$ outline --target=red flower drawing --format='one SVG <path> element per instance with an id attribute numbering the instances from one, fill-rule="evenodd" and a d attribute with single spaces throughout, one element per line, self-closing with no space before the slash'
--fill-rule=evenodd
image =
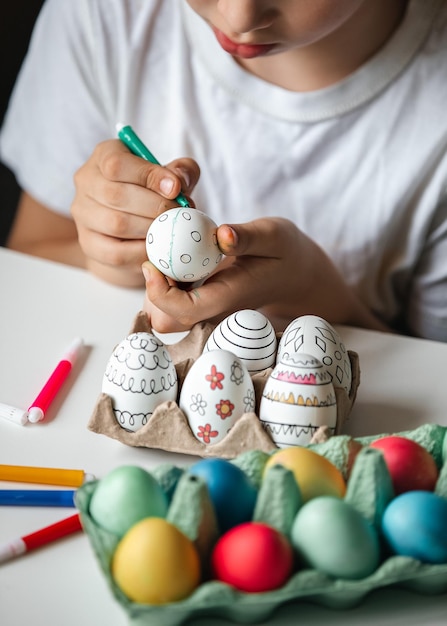
<path id="1" fill-rule="evenodd" d="M 210 442 L 210 438 L 217 437 L 219 433 L 219 432 L 215 430 L 211 430 L 211 426 L 210 424 L 206 424 L 203 426 L 198 426 L 198 428 L 197 437 L 202 438 L 203 438 L 204 443 L 209 444 Z"/>
<path id="2" fill-rule="evenodd" d="M 212 384 L 210 386 L 212 390 L 213 390 L 217 388 L 219 389 L 223 389 L 223 386 L 221 382 L 224 378 L 225 377 L 223 373 L 217 371 L 216 365 L 212 365 L 211 369 L 211 373 L 204 378 Z"/>
<path id="3" fill-rule="evenodd" d="M 231 416 L 234 409 L 234 404 L 233 404 L 228 400 L 221 400 L 220 403 L 215 405 L 216 407 L 216 413 L 223 419 L 224 419 Z"/>

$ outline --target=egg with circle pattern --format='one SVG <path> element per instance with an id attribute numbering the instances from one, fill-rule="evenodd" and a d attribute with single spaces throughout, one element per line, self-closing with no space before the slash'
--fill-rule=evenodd
<path id="1" fill-rule="evenodd" d="M 250 373 L 256 373 L 274 365 L 276 357 L 277 341 L 275 331 L 272 325 L 265 315 L 255 310 L 246 309 L 235 312 L 218 324 L 209 337 L 203 351 L 207 352 L 211 350 L 220 349 L 231 351 L 244 363 Z"/>
<path id="2" fill-rule="evenodd" d="M 148 230 L 146 238 L 146 249 L 149 260 L 165 275 L 170 277 L 179 282 L 194 282 L 205 278 L 212 273 L 223 259 L 223 255 L 217 244 L 217 226 L 214 221 L 201 211 L 192 208 L 176 207 L 160 214 L 152 223 Z"/>
<path id="3" fill-rule="evenodd" d="M 111 398 L 114 415 L 120 426 L 127 430 L 136 431 L 145 425 L 158 405 L 166 400 L 175 401 L 177 397 L 178 383 L 177 373 L 171 357 L 166 347 L 160 339 L 151 333 L 145 332 L 136 332 L 128 336 L 117 345 L 108 361 L 102 383 L 102 392 L 106 394 Z"/>
<path id="4" fill-rule="evenodd" d="M 335 329 L 324 319 L 315 315 L 305 315 L 295 319 L 288 325 L 280 339 L 278 349 L 277 362 L 284 355 L 290 355 L 298 353 L 304 353 L 317 357 L 330 374 L 334 387 L 344 388 L 349 393 L 351 388 L 352 376 L 351 364 L 347 350 L 341 338 Z"/>

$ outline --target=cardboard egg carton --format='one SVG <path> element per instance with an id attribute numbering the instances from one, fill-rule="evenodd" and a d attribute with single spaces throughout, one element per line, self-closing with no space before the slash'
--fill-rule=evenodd
<path id="1" fill-rule="evenodd" d="M 250 594 L 239 591 L 227 584 L 212 579 L 209 568 L 210 554 L 218 536 L 216 521 L 205 483 L 199 477 L 191 477 L 185 468 L 164 464 L 150 471 L 170 498 L 167 520 L 174 524 L 195 544 L 202 562 L 202 582 L 191 595 L 184 600 L 159 606 L 138 604 L 129 600 L 116 585 L 111 575 L 110 566 L 119 538 L 100 527 L 89 514 L 89 503 L 99 481 L 87 483 L 78 490 L 75 503 L 80 512 L 82 523 L 111 592 L 126 615 L 131 626 L 179 626 L 187 621 L 192 624 L 194 619 L 219 617 L 239 623 L 258 623 L 269 618 L 273 612 L 283 604 L 310 602 L 331 608 L 348 609 L 358 605 L 372 590 L 395 585 L 421 593 L 436 594 L 447 593 L 447 564 L 429 565 L 409 557 L 384 555 L 382 562 L 372 574 L 362 579 L 352 580 L 331 577 L 315 569 L 299 567 L 282 587 L 268 592 Z M 345 435 L 332 437 L 325 442 L 308 446 L 324 456 L 337 466 L 347 481 L 346 500 L 378 529 L 385 508 L 393 496 L 389 473 L 379 450 L 367 447 L 374 437 L 353 439 Z M 251 450 L 240 455 L 231 461 L 243 470 L 259 490 L 252 520 L 269 524 L 289 537 L 292 525 L 300 505 L 300 497 L 294 497 L 297 487 L 292 472 L 279 465 L 273 467 L 264 477 L 264 467 L 271 454 L 258 450 Z M 415 441 L 426 448 L 434 458 L 440 471 L 435 491 L 439 496 L 447 498 L 446 428 L 436 425 L 425 425 L 420 428 L 402 433 L 385 433 L 404 436 Z"/>
<path id="2" fill-rule="evenodd" d="M 263 427 L 257 416 L 263 389 L 273 368 L 269 368 L 252 375 L 256 400 L 255 412 L 244 414 L 221 441 L 215 444 L 206 444 L 196 439 L 191 430 L 185 415 L 176 402 L 171 401 L 162 403 L 156 408 L 147 424 L 135 432 L 125 430 L 118 423 L 114 415 L 111 398 L 106 394 L 100 393 L 88 424 L 91 431 L 111 437 L 131 446 L 161 449 L 168 451 L 203 457 L 217 457 L 232 459 L 244 451 L 257 449 L 267 453 L 277 449 L 276 445 Z M 177 343 L 166 346 L 175 365 L 179 381 L 179 391 L 187 373 L 197 358 L 201 355 L 206 342 L 215 327 L 209 323 L 200 323 L 195 325 L 187 336 Z M 337 419 L 335 434 L 339 434 L 354 404 L 360 380 L 359 358 L 356 352 L 348 350 L 352 372 L 352 382 L 349 394 L 342 387 L 335 387 L 337 410 Z M 145 312 L 141 311 L 137 315 L 129 332 L 153 332 Z M 333 434 L 328 427 L 321 426 L 312 437 L 312 443 L 325 441 Z"/>

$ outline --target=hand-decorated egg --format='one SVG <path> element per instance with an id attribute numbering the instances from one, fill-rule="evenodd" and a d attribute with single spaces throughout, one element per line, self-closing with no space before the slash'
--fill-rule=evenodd
<path id="1" fill-rule="evenodd" d="M 138 332 L 130 335 L 118 344 L 108 361 L 102 384 L 102 392 L 108 395 L 112 400 L 113 410 L 118 423 L 124 428 L 131 431 L 136 431 L 146 424 L 157 406 L 161 403 L 167 401 L 175 401 L 177 397 L 178 383 L 177 373 L 171 357 L 165 345 L 153 334 L 146 332 Z"/>
<path id="2" fill-rule="evenodd" d="M 350 360 L 346 349 L 339 335 L 333 327 L 322 318 L 314 315 L 306 315 L 297 318 L 290 323 L 279 340 L 277 362 L 285 355 L 289 355 L 297 353 L 305 353 L 318 358 L 330 374 L 334 387 L 344 388 L 349 394 L 351 387 L 352 374 Z"/>
<path id="3" fill-rule="evenodd" d="M 274 365 L 276 357 L 277 342 L 275 332 L 271 323 L 262 313 L 255 310 L 242 310 L 234 313 L 223 320 L 212 332 L 204 348 L 204 352 L 218 349 L 227 350 L 234 353 L 246 366 L 250 373 L 258 372 Z"/>
<path id="4" fill-rule="evenodd" d="M 309 444 L 312 437 L 320 426 L 327 426 L 335 432 L 337 413 L 336 397 L 330 375 L 317 358 L 303 353 L 299 353 L 288 356 L 282 356 L 267 380 L 262 395 L 259 412 L 259 418 L 264 427 L 278 447 L 300 446 Z"/>
<path id="5" fill-rule="evenodd" d="M 213 272 L 224 257 L 217 244 L 217 226 L 214 221 L 201 211 L 191 208 L 177 207 L 161 213 L 152 223 L 148 230 L 146 238 L 146 249 L 149 260 L 164 274 L 180 282 L 194 282 L 203 279 Z"/>
<path id="6" fill-rule="evenodd" d="M 230 352 L 223 350 L 215 350 L 203 354 L 197 359 L 188 372 L 183 383 L 180 395 L 179 406 L 186 416 L 190 427 L 195 437 L 206 444 L 212 444 L 222 440 L 238 419 L 245 413 L 254 411 L 255 403 L 255 397 L 253 384 L 247 369 L 240 359 Z"/>

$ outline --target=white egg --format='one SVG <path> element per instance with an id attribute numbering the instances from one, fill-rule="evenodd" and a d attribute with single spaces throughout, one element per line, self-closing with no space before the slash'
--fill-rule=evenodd
<path id="1" fill-rule="evenodd" d="M 254 411 L 255 405 L 255 396 L 253 384 L 247 369 L 240 359 L 230 352 L 223 350 L 215 350 L 200 355 L 186 375 L 180 393 L 179 406 L 186 416 L 192 432 L 196 438 L 206 444 L 213 444 L 221 441 L 239 418 L 245 413 Z"/>
<path id="2" fill-rule="evenodd" d="M 250 373 L 256 373 L 274 365 L 276 357 L 277 341 L 274 329 L 269 320 L 260 312 L 248 309 L 235 312 L 223 320 L 213 331 L 209 337 L 203 351 L 207 352 L 216 349 L 227 350 L 234 353 L 246 366 Z"/>
<path id="3" fill-rule="evenodd" d="M 109 358 L 103 378 L 102 387 L 102 392 L 111 397 L 115 416 L 121 427 L 131 431 L 136 431 L 146 424 L 157 406 L 165 401 L 177 399 L 178 381 L 176 370 L 166 346 L 153 334 L 146 332 L 138 332 L 130 335 L 118 344 Z"/>
<path id="4" fill-rule="evenodd" d="M 320 360 L 330 373 L 334 387 L 344 388 L 349 394 L 351 387 L 352 377 L 351 364 L 347 350 L 337 331 L 326 321 L 322 318 L 314 315 L 306 315 L 297 318 L 288 325 L 279 341 L 277 360 L 278 362 L 282 356 L 300 353 L 310 354 Z"/>
<path id="5" fill-rule="evenodd" d="M 148 230 L 146 238 L 146 249 L 149 260 L 164 274 L 180 282 L 194 282 L 203 279 L 213 272 L 224 257 L 217 244 L 217 226 L 214 221 L 201 211 L 191 208 L 177 207 L 161 213 L 152 223 Z"/>
<path id="6" fill-rule="evenodd" d="M 300 353 L 294 355 L 282 357 L 273 370 L 267 381 L 262 394 L 259 413 L 259 417 L 264 427 L 278 447 L 301 446 L 309 444 L 312 437 L 320 426 L 328 426 L 335 433 L 337 411 L 335 391 L 329 374 L 320 361 L 311 355 Z"/>

